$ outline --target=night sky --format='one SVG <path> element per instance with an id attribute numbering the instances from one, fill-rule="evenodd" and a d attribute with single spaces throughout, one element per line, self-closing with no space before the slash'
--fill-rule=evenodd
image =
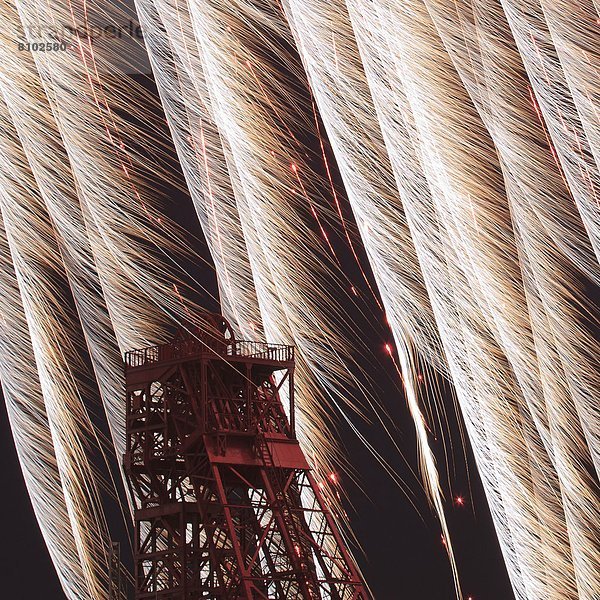
<path id="1" fill-rule="evenodd" d="M 452 600 L 455 596 L 450 570 L 438 523 L 419 484 L 413 423 L 401 393 L 397 376 L 383 343 L 393 341 L 381 315 L 380 323 L 364 318 L 355 307 L 348 306 L 349 314 L 355 318 L 358 331 L 370 353 L 368 357 L 369 371 L 380 402 L 393 419 L 382 417 L 392 436 L 387 434 L 381 425 L 363 422 L 356 414 L 348 416 L 390 465 L 402 484 L 394 482 L 339 415 L 330 415 L 337 428 L 337 435 L 346 452 L 351 469 L 340 466 L 338 473 L 349 500 L 347 507 L 351 523 L 362 548 L 354 550 L 376 600 L 391 600 L 405 598 L 425 598 L 431 600 Z M 433 443 L 444 482 L 448 519 L 458 562 L 464 598 L 475 600 L 509 600 L 513 598 L 485 499 L 469 447 L 464 460 L 459 431 L 450 394 L 446 388 L 444 398 L 448 419 L 447 453 L 449 460 L 446 466 L 442 437 Z M 2 497 L 4 543 L 0 551 L 0 568 L 4 590 L 1 596 L 9 600 L 56 600 L 64 598 L 33 515 L 17 460 L 7 421 L 5 408 L 1 412 L 0 434 L 4 480 Z M 168 213 L 188 229 L 194 224 L 190 233 L 198 238 L 202 235 L 189 199 L 174 188 L 160 191 L 169 198 Z M 360 291 L 360 302 L 367 313 L 377 314 L 376 302 L 369 295 L 347 250 L 338 239 L 338 251 L 345 269 Z M 195 276 L 209 288 L 214 285 L 214 275 L 196 265 Z M 453 497 L 449 496 L 445 472 L 450 472 Z M 121 533 L 123 555 L 128 554 L 127 545 Z M 344 210 L 350 224 L 352 217 L 346 203 Z M 205 306 L 215 309 L 205 295 Z M 343 193 L 338 175 L 335 183 Z"/>

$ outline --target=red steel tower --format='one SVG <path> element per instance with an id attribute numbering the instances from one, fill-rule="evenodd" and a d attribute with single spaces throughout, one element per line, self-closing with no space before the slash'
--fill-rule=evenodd
<path id="1" fill-rule="evenodd" d="M 315 481 L 296 438 L 294 428 L 294 347 L 237 340 L 222 316 L 206 314 L 203 318 L 205 325 L 180 332 L 171 343 L 129 352 L 126 356 L 127 407 L 127 446 L 124 462 L 132 497 L 135 501 L 135 564 L 136 600 L 259 599 L 263 598 L 298 599 L 367 600 L 370 596 Z M 289 402 L 289 421 L 280 397 Z"/>

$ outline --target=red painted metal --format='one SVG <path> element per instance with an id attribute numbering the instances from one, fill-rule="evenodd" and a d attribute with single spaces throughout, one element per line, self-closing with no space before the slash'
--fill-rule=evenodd
<path id="1" fill-rule="evenodd" d="M 259 599 L 264 598 L 299 599 L 366 600 L 370 597 L 322 495 L 317 487 L 294 433 L 294 347 L 236 340 L 225 320 L 220 315 L 204 315 L 205 327 L 180 332 L 171 343 L 126 353 L 127 407 L 127 446 L 124 462 L 131 493 L 135 501 L 135 562 L 136 600 Z M 281 397 L 288 406 L 288 419 Z"/>

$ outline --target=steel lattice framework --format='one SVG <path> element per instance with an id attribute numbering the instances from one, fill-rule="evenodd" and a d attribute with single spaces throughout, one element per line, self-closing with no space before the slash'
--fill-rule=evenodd
<path id="1" fill-rule="evenodd" d="M 236 340 L 225 320 L 219 315 L 206 315 L 206 326 L 181 333 L 169 344 L 132 351 L 126 355 L 127 400 L 127 445 L 125 467 L 132 496 L 135 500 L 135 560 L 136 600 L 256 599 L 263 598 L 351 600 L 370 597 L 304 457 L 294 432 L 294 347 Z M 288 399 L 290 420 L 286 415 L 281 397 Z"/>

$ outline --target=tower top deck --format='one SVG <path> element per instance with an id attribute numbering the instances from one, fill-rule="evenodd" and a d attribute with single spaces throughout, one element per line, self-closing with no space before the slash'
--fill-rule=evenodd
<path id="1" fill-rule="evenodd" d="M 158 363 L 167 364 L 172 361 L 193 360 L 200 358 L 209 359 L 225 359 L 229 362 L 240 362 L 267 363 L 284 368 L 292 365 L 294 361 L 294 345 L 275 344 L 251 340 L 237 340 L 229 324 L 222 316 L 211 313 L 204 313 L 201 317 L 201 325 L 190 325 L 180 328 L 172 341 L 162 344 L 129 351 L 125 353 L 125 365 L 126 371 L 137 369 L 152 367 Z"/>

